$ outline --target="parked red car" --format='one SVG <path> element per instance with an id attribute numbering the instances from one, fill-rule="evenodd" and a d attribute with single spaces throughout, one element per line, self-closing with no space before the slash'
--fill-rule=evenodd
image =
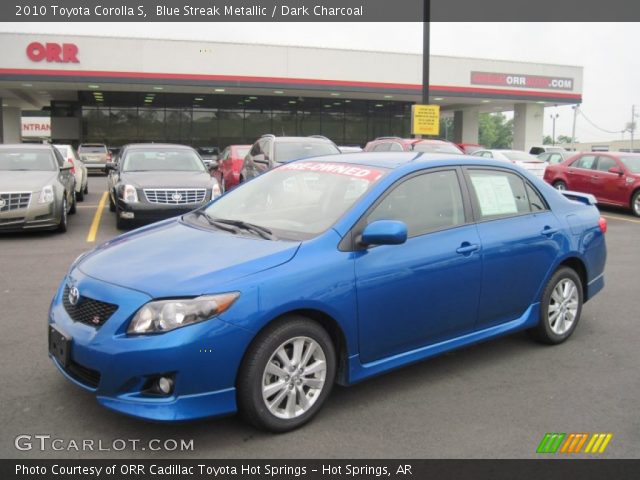
<path id="1" fill-rule="evenodd" d="M 416 139 L 410 138 L 408 139 L 396 137 L 380 137 L 367 143 L 364 149 L 365 152 L 406 151 L 412 151 L 430 153 L 446 153 L 463 155 L 465 153 L 454 144 L 445 140 L 431 139 Z"/>
<path id="2" fill-rule="evenodd" d="M 457 143 L 456 145 L 466 154 L 470 155 L 479 150 L 481 150 L 485 148 L 485 147 L 479 144 L 471 143 Z"/>
<path id="3" fill-rule="evenodd" d="M 218 168 L 211 174 L 217 178 L 223 192 L 236 186 L 239 184 L 240 172 L 243 166 L 244 159 L 252 145 L 230 145 L 225 148 L 218 158 Z"/>
<path id="4" fill-rule="evenodd" d="M 630 208 L 633 214 L 640 217 L 640 154 L 620 152 L 585 152 L 573 156 L 561 163 L 548 166 L 544 174 L 544 180 L 559 190 L 569 190 L 594 194 L 599 203 Z"/>

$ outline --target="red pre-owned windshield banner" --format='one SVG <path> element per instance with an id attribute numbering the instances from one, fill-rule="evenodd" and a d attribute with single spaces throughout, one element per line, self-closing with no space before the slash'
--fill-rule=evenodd
<path id="1" fill-rule="evenodd" d="M 286 164 L 276 169 L 279 171 L 288 171 L 292 170 L 301 171 L 308 171 L 322 173 L 328 173 L 353 177 L 362 179 L 371 182 L 375 182 L 384 175 L 384 171 L 377 169 L 358 165 L 337 163 L 315 162 L 297 162 Z"/>

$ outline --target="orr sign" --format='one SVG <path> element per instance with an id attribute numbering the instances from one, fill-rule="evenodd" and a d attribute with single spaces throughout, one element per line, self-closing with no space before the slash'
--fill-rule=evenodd
<path id="1" fill-rule="evenodd" d="M 471 71 L 471 84 L 482 85 L 500 86 L 520 88 L 546 89 L 555 90 L 573 90 L 574 83 L 574 79 L 563 77 L 554 77 L 531 75 L 502 73 L 482 72 Z"/>
<path id="2" fill-rule="evenodd" d="M 38 62 L 45 61 L 49 63 L 79 63 L 78 56 L 79 50 L 76 44 L 70 43 L 48 43 L 32 42 L 27 46 L 26 51 L 27 57 L 34 62 Z"/>

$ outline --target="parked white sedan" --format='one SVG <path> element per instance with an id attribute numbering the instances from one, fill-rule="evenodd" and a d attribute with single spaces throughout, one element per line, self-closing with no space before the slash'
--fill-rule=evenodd
<path id="1" fill-rule="evenodd" d="M 534 175 L 542 179 L 548 163 L 534 156 L 523 151 L 500 149 L 484 149 L 473 152 L 473 156 L 478 156 L 486 158 L 492 158 L 497 160 L 501 160 L 516 164 L 529 171 Z"/>
<path id="2" fill-rule="evenodd" d="M 62 155 L 65 159 L 73 165 L 72 172 L 74 174 L 76 182 L 75 196 L 78 201 L 84 201 L 84 195 L 88 193 L 88 172 L 84 162 L 82 162 L 74 148 L 70 145 L 56 144 L 55 147 Z"/>

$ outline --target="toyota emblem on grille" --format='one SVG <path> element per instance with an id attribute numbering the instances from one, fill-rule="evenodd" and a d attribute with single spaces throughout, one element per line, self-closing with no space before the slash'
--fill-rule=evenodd
<path id="1" fill-rule="evenodd" d="M 4 199 L 0 199 L 0 208 L 4 207 L 6 205 L 6 201 Z"/>
<path id="2" fill-rule="evenodd" d="M 68 299 L 69 303 L 73 306 L 77 305 L 80 298 L 80 294 L 78 289 L 75 287 L 71 287 L 68 294 Z"/>
<path id="3" fill-rule="evenodd" d="M 182 199 L 182 195 L 179 193 L 174 193 L 172 196 L 172 200 L 176 201 L 177 202 L 181 200 Z"/>

